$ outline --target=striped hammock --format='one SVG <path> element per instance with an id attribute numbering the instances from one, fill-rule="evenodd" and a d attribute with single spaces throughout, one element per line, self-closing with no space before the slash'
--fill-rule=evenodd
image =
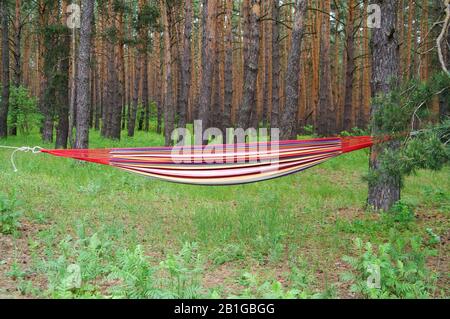
<path id="1" fill-rule="evenodd" d="M 329 138 L 273 142 L 263 142 L 244 144 L 216 145 L 200 146 L 111 149 L 63 150 L 42 150 L 42 152 L 56 156 L 63 157 L 112 166 L 130 172 L 170 182 L 198 185 L 230 185 L 252 183 L 282 177 L 305 170 L 342 154 L 370 147 L 374 144 L 373 138 L 368 136 L 363 137 Z"/>

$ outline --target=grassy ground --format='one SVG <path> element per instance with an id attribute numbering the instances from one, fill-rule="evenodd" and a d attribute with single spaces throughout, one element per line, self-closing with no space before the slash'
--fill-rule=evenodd
<path id="1" fill-rule="evenodd" d="M 332 297 L 351 298 L 371 295 L 360 291 L 351 284 L 364 282 L 364 271 L 342 257 L 347 256 L 366 258 L 352 243 L 356 237 L 375 246 L 397 240 L 421 237 L 419 256 L 432 252 L 424 261 L 424 281 L 427 285 L 422 292 L 412 293 L 416 297 L 448 297 L 448 254 L 450 195 L 449 167 L 440 172 L 423 171 L 406 179 L 399 219 L 367 212 L 364 207 L 368 187 L 362 178 L 367 170 L 367 150 L 348 154 L 302 173 L 276 180 L 249 185 L 217 188 L 177 185 L 148 179 L 108 167 L 93 164 L 81 165 L 73 161 L 44 155 L 17 154 L 18 174 L 12 171 L 8 152 L 0 151 L 0 190 L 6 211 L 21 213 L 19 230 L 11 235 L 0 234 L 0 297 L 188 297 L 274 297 L 287 298 Z M 139 133 L 136 138 L 113 142 L 102 139 L 94 132 L 90 147 L 158 146 L 164 142 L 160 135 Z M 28 137 L 10 138 L 0 144 L 17 146 L 42 145 L 37 134 Z M 390 288 L 381 283 L 390 296 L 402 297 L 401 288 Z M 349 282 L 344 280 L 348 271 L 357 276 Z M 411 281 L 408 274 L 397 277 Z"/>

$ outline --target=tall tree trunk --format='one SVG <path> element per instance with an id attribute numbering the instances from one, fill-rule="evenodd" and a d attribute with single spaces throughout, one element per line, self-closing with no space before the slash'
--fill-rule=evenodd
<path id="1" fill-rule="evenodd" d="M 142 77 L 142 108 L 143 114 L 141 114 L 142 125 L 139 130 L 143 130 L 147 132 L 149 131 L 150 111 L 149 99 L 148 78 L 148 53 L 146 49 L 143 53 Z"/>
<path id="2" fill-rule="evenodd" d="M 2 29 L 2 82 L 3 86 L 2 91 L 2 96 L 0 108 L 0 138 L 6 138 L 8 134 L 7 126 L 7 122 L 9 106 L 10 84 L 10 74 L 9 65 L 10 61 L 9 50 L 9 34 L 8 13 L 8 9 L 6 1 L 2 1 L 0 2 Z"/>
<path id="3" fill-rule="evenodd" d="M 190 94 L 191 82 L 191 48 L 192 26 L 193 13 L 192 8 L 192 0 L 186 0 L 184 6 L 185 4 L 185 20 L 183 42 L 183 50 L 181 74 L 181 89 L 179 103 L 179 127 L 186 127 L 187 117 L 188 103 Z"/>
<path id="4" fill-rule="evenodd" d="M 77 82 L 76 125 L 76 135 L 75 148 L 80 149 L 87 149 L 89 145 L 89 117 L 90 87 L 89 83 L 90 65 L 91 39 L 92 31 L 92 24 L 94 9 L 94 0 L 88 0 L 83 2 L 81 17 L 80 42 L 77 60 L 78 61 Z"/>
<path id="5" fill-rule="evenodd" d="M 353 102 L 353 93 L 355 65 L 354 50 L 354 37 L 355 33 L 354 26 L 354 0 L 348 0 L 348 10 L 347 23 L 346 34 L 347 38 L 346 45 L 346 55 L 345 88 L 344 108 L 343 123 L 343 130 L 347 131 L 349 132 L 352 128 Z"/>
<path id="6" fill-rule="evenodd" d="M 22 30 L 21 17 L 21 0 L 16 0 L 15 5 L 14 36 L 14 44 L 13 55 L 14 59 L 13 76 L 13 83 L 14 87 L 19 88 L 21 84 L 22 71 L 21 58 L 22 60 L 21 51 Z M 11 135 L 16 136 L 17 134 L 17 109 L 12 110 L 10 133 Z"/>
<path id="7" fill-rule="evenodd" d="M 279 92 L 280 76 L 281 72 L 280 55 L 279 42 L 280 38 L 279 31 L 279 0 L 272 0 L 272 40 L 272 99 L 271 122 L 271 128 L 280 128 L 279 117 L 279 111 L 280 113 L 279 104 Z"/>
<path id="8" fill-rule="evenodd" d="M 327 16 L 322 17 L 320 49 L 320 65 L 319 98 L 318 108 L 319 112 L 318 122 L 318 133 L 321 135 L 329 135 L 335 133 L 336 119 L 335 109 L 333 104 L 331 82 L 331 73 L 330 50 L 330 20 Z M 322 11 L 328 13 L 330 12 L 330 0 L 323 0 L 323 7 Z"/>
<path id="9" fill-rule="evenodd" d="M 70 55 L 70 44 L 71 38 L 69 29 L 65 28 L 62 34 L 60 42 L 61 47 L 58 65 L 59 80 L 56 100 L 58 119 L 58 123 L 56 129 L 56 137 L 55 148 L 67 148 L 68 141 L 69 127 L 69 85 L 70 63 L 68 58 Z M 64 2 L 65 6 L 68 3 Z M 65 7 L 63 11 L 65 13 Z M 60 23 L 64 23 L 62 20 Z"/>
<path id="10" fill-rule="evenodd" d="M 133 91 L 133 99 L 131 107 L 129 120 L 128 123 L 128 135 L 129 137 L 133 137 L 135 133 L 136 120 L 139 101 L 139 85 L 141 78 L 141 61 L 139 57 L 139 53 L 136 49 L 136 54 L 134 59 L 135 65 L 135 75 Z"/>
<path id="11" fill-rule="evenodd" d="M 164 29 L 164 67 L 165 71 L 164 88 L 164 125 L 165 145 L 168 146 L 172 144 L 171 135 L 174 129 L 175 111 L 175 106 L 173 102 L 172 68 L 171 67 L 172 60 L 170 40 L 169 25 L 167 5 L 165 1 L 160 0 L 162 15 L 162 21 Z"/>
<path id="12" fill-rule="evenodd" d="M 244 85 L 244 92 L 241 105 L 239 110 L 238 127 L 245 129 L 249 128 L 251 124 L 251 116 L 252 112 L 255 108 L 258 69 L 259 55 L 259 23 L 261 6 L 260 8 L 260 0 L 250 0 L 250 6 L 248 24 L 249 31 L 248 34 L 248 56 L 244 63 L 245 70 Z"/>
<path id="13" fill-rule="evenodd" d="M 226 12 L 225 35 L 225 50 L 224 73 L 224 100 L 223 125 L 223 129 L 231 128 L 232 124 L 231 120 L 233 97 L 233 43 L 232 16 L 233 4 L 232 0 L 226 0 Z M 222 131 L 225 133 L 227 131 Z"/>
<path id="14" fill-rule="evenodd" d="M 405 56 L 406 54 L 405 69 L 405 80 L 407 81 L 410 79 L 411 73 L 414 69 L 414 67 L 412 61 L 412 43 L 413 39 L 415 36 L 415 31 L 413 23 L 414 19 L 415 9 L 415 1 L 413 0 L 409 0 L 408 7 L 409 14 L 408 17 L 408 32 L 406 38 L 406 49 Z"/>
<path id="15" fill-rule="evenodd" d="M 398 4 L 396 0 L 378 0 L 374 2 L 381 7 L 382 20 L 381 29 L 374 29 L 371 41 L 372 53 L 372 96 L 385 95 L 393 89 L 393 80 L 398 80 L 400 59 L 399 54 L 397 24 L 397 6 Z M 372 148 L 370 162 L 370 168 L 374 173 L 379 175 L 377 179 L 369 183 L 368 204 L 378 210 L 388 211 L 394 203 L 400 199 L 400 177 L 388 175 L 384 172 L 380 170 L 380 161 L 379 157 L 385 150 L 395 150 L 398 146 L 398 141 L 376 145 Z M 373 123 L 373 135 L 377 136 L 380 132 L 381 128 L 377 126 L 377 123 Z M 372 114 L 376 114 L 382 106 L 374 103 L 372 106 Z"/>
<path id="16" fill-rule="evenodd" d="M 306 0 L 295 0 L 295 15 L 293 28 L 291 38 L 291 48 L 288 59 L 288 64 L 286 73 L 285 86 L 286 105 L 283 111 L 281 130 L 281 139 L 296 139 L 297 131 L 297 127 L 299 91 L 300 69 L 300 62 L 302 43 L 304 32 L 304 26 L 306 10 Z"/>
<path id="17" fill-rule="evenodd" d="M 203 128 L 205 131 L 210 125 L 210 121 L 211 102 L 214 60 L 215 24 L 215 1 L 211 0 L 203 0 L 202 25 L 203 23 L 202 46 L 202 73 L 201 88 L 199 100 L 198 114 L 199 118 L 202 122 Z"/>

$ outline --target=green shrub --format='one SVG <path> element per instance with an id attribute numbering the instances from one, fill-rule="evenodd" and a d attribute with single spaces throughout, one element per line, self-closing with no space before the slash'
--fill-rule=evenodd
<path id="1" fill-rule="evenodd" d="M 32 130 L 39 127 L 41 123 L 42 116 L 39 112 L 37 106 L 37 102 L 36 98 L 32 97 L 28 89 L 22 86 L 18 87 L 11 86 L 10 97 L 10 111 L 8 115 L 9 127 L 16 125 L 19 132 L 24 135 L 29 135 Z M 15 118 L 16 124 L 13 123 Z"/>
<path id="2" fill-rule="evenodd" d="M 358 254 L 354 257 L 346 256 L 342 259 L 353 268 L 353 271 L 342 275 L 342 280 L 352 282 L 351 291 L 367 298 L 431 298 L 437 276 L 426 267 L 426 259 L 435 252 L 424 247 L 420 238 L 414 237 L 406 240 L 397 234 L 393 234 L 394 239 L 387 243 L 379 245 L 378 249 L 369 242 L 365 243 L 360 239 L 355 239 L 355 247 Z M 372 287 L 368 284 L 370 279 L 374 274 L 373 269 L 379 269 L 379 287 Z"/>
<path id="3" fill-rule="evenodd" d="M 19 220 L 23 213 L 17 209 L 17 201 L 13 198 L 9 198 L 4 194 L 0 193 L 0 233 L 7 235 L 17 234 L 20 224 Z"/>

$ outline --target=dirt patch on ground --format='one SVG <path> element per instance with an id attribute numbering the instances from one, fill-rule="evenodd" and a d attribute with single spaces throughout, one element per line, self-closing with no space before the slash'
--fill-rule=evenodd
<path id="1" fill-rule="evenodd" d="M 17 278 L 10 272 L 14 264 L 18 265 L 23 275 L 22 280 L 28 281 L 32 281 L 34 287 L 36 288 L 45 289 L 47 284 L 45 279 L 42 275 L 38 274 L 31 269 L 31 256 L 29 248 L 29 243 L 30 239 L 34 238 L 39 231 L 45 228 L 45 226 L 34 224 L 28 221 L 22 221 L 19 231 L 19 237 L 17 238 L 0 234 L 0 299 L 8 299 L 31 298 L 31 296 L 21 293 L 18 288 L 19 282 L 19 278 Z"/>

